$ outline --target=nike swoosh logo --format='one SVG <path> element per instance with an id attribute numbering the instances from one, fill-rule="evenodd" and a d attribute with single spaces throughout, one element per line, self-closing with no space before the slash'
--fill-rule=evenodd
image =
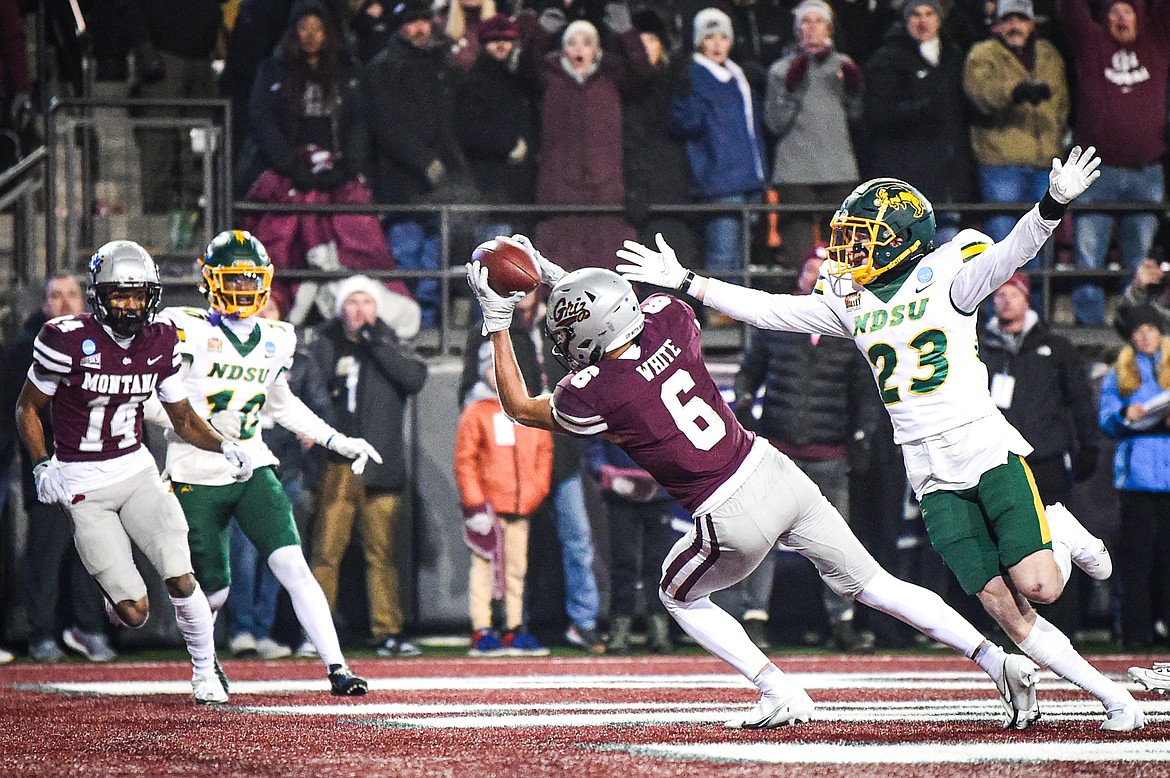
<path id="1" fill-rule="evenodd" d="M 153 365 L 162 358 L 162 354 L 153 358 L 149 358 L 146 360 L 148 365 Z"/>
<path id="2" fill-rule="evenodd" d="M 920 294 L 926 289 L 933 285 L 934 281 L 930 281 L 932 282 L 926 284 L 921 287 L 916 287 L 916 294 Z"/>

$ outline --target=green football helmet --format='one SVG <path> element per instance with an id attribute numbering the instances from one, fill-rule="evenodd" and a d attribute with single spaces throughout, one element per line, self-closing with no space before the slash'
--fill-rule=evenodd
<path id="1" fill-rule="evenodd" d="M 936 221 L 932 205 L 924 195 L 906 182 L 892 178 L 876 178 L 859 185 L 844 201 L 830 222 L 831 234 L 828 250 L 830 275 L 840 278 L 850 277 L 858 284 L 865 285 L 896 267 L 919 259 L 932 249 L 936 228 Z"/>
<path id="2" fill-rule="evenodd" d="M 242 318 L 257 314 L 267 306 L 273 275 L 273 268 L 264 245 L 248 232 L 240 230 L 228 230 L 220 233 L 209 243 L 198 263 L 202 280 L 199 289 L 204 294 L 213 310 L 225 315 L 233 315 Z"/>

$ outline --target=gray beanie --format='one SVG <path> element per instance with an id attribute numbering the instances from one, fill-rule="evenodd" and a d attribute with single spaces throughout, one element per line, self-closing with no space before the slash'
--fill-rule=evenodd
<path id="1" fill-rule="evenodd" d="M 700 48 L 702 41 L 707 37 L 714 34 L 721 34 L 734 41 L 734 33 L 732 21 L 729 16 L 718 8 L 710 7 L 702 10 L 694 17 L 693 45 L 695 49 Z"/>
<path id="2" fill-rule="evenodd" d="M 940 18 L 944 18 L 943 10 L 939 0 L 907 0 L 902 8 L 902 17 L 904 22 L 908 20 L 913 11 L 920 6 L 928 6 L 933 9 Z"/>

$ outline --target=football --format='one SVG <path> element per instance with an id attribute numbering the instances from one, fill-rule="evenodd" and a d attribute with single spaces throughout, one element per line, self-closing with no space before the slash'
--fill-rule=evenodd
<path id="1" fill-rule="evenodd" d="M 499 237 L 484 242 L 475 249 L 472 255 L 472 260 L 477 261 L 488 270 L 488 284 L 492 290 L 502 295 L 508 295 L 518 291 L 528 293 L 535 289 L 540 282 L 541 277 L 540 272 L 533 258 L 521 244 L 507 237 Z"/>

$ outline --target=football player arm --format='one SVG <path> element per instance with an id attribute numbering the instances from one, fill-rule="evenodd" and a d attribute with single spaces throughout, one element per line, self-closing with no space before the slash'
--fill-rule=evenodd
<path id="1" fill-rule="evenodd" d="M 703 302 L 706 306 L 758 328 L 813 333 L 837 337 L 851 337 L 850 333 L 819 294 L 799 296 L 773 294 L 697 275 L 681 265 L 674 251 L 660 234 L 656 234 L 657 250 L 627 239 L 616 256 L 625 263 L 616 266 L 616 271 L 631 282 L 647 283 L 666 288 L 682 291 Z"/>
<path id="2" fill-rule="evenodd" d="M 29 454 L 31 461 L 35 464 L 50 458 L 45 442 L 45 431 L 41 419 L 41 412 L 48 407 L 52 398 L 39 389 L 30 381 L 26 380 L 16 403 L 15 412 L 16 427 L 21 440 Z"/>
<path id="3" fill-rule="evenodd" d="M 338 434 L 334 428 L 322 419 L 294 394 L 288 384 L 286 375 L 283 371 L 268 389 L 267 400 L 265 404 L 274 421 L 300 437 L 308 438 L 318 445 L 326 446 L 332 436 Z"/>
<path id="4" fill-rule="evenodd" d="M 184 440 L 194 446 L 203 450 L 219 452 L 226 439 L 216 431 L 196 412 L 188 399 L 183 398 L 175 402 L 162 402 L 161 404 L 175 432 Z"/>
<path id="5" fill-rule="evenodd" d="M 492 332 L 490 336 L 494 351 L 494 368 L 498 394 L 504 412 L 517 423 L 554 432 L 563 431 L 553 420 L 551 408 L 550 396 L 530 397 L 515 356 L 509 331 L 505 330 Z"/>

